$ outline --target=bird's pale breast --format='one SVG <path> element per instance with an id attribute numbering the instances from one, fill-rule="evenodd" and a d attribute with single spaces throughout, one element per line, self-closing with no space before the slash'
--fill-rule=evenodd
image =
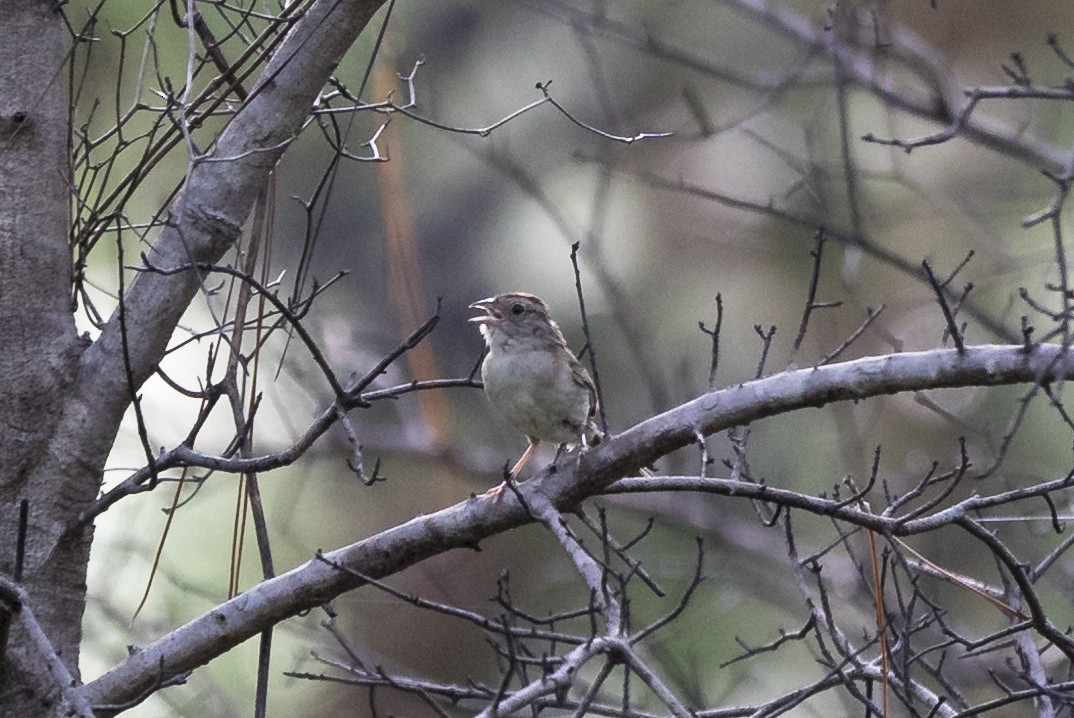
<path id="1" fill-rule="evenodd" d="M 554 360 L 553 355 L 546 351 L 534 351 L 523 345 L 511 343 L 492 348 L 482 367 L 482 376 L 490 403 L 506 420 L 528 436 L 545 441 L 577 443 L 589 416 L 589 390 L 575 381 L 569 365 Z"/>

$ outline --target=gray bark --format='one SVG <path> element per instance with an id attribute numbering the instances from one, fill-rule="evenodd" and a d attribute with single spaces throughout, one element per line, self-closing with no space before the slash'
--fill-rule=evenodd
<path id="1" fill-rule="evenodd" d="M 976 346 L 961 352 L 945 349 L 871 357 L 823 367 L 791 371 L 706 394 L 645 421 L 590 450 L 578 462 L 564 461 L 554 472 L 547 469 L 517 487 L 530 505 L 546 501 L 567 512 L 587 498 L 607 490 L 618 478 L 636 473 L 641 466 L 696 441 L 696 431 L 708 435 L 774 415 L 844 401 L 929 388 L 985 386 L 1054 381 L 1074 377 L 1074 359 L 1061 347 L 1046 344 L 1028 351 L 1018 346 Z M 486 538 L 536 519 L 511 496 L 500 501 L 472 499 L 412 520 L 324 556 L 354 573 L 349 573 L 316 559 L 256 586 L 143 648 L 123 663 L 85 686 L 86 695 L 92 703 L 121 703 L 135 699 L 153 685 L 190 671 L 282 620 L 318 606 L 363 584 L 360 575 L 378 579 L 398 572 L 429 557 L 454 549 L 475 547 Z M 815 511 L 895 535 L 911 535 L 949 524 L 975 507 L 974 500 L 906 522 L 860 511 L 858 507 L 827 499 L 800 498 Z M 711 490 L 731 495 L 775 496 L 780 490 L 760 484 L 691 477 L 659 477 L 623 481 L 633 491 L 676 489 L 672 483 L 683 484 L 691 491 Z M 1054 490 L 1067 481 L 1060 478 L 1050 488 Z"/>
<path id="2" fill-rule="evenodd" d="M 0 574 L 12 576 L 19 500 L 31 502 L 24 587 L 36 620 L 76 680 L 86 570 L 93 527 L 68 533 L 80 512 L 97 496 L 105 462 L 130 402 L 128 367 L 124 360 L 118 314 L 112 316 L 98 340 L 83 349 L 76 333 L 70 299 L 68 116 L 63 23 L 51 2 L 0 2 L 0 25 L 7 39 L 0 46 L 0 339 L 0 398 L 5 426 L 0 439 Z M 302 126 L 321 87 L 384 0 L 325 0 L 312 3 L 277 51 L 245 105 L 220 136 L 209 161 L 193 164 L 184 191 L 171 209 L 172 222 L 155 243 L 149 255 L 156 266 L 168 268 L 193 262 L 216 262 L 232 246 L 271 170 Z M 131 379 L 137 388 L 153 373 L 181 316 L 200 288 L 199 277 L 190 272 L 169 276 L 140 274 L 130 283 L 125 296 Z M 30 640 L 19 621 L 13 621 L 0 671 L 0 715 L 61 714 L 70 707 L 42 655 L 40 642 Z"/>
<path id="3" fill-rule="evenodd" d="M 0 575 L 13 575 L 19 501 L 29 501 L 29 526 L 23 583 L 34 614 L 71 672 L 76 676 L 89 541 L 85 538 L 55 547 L 55 537 L 68 520 L 81 509 L 80 492 L 66 487 L 95 489 L 96 469 L 82 465 L 62 480 L 41 466 L 49 445 L 63 440 L 55 421 L 76 371 L 79 348 L 70 302 L 69 199 L 68 121 L 64 63 L 64 29 L 50 2 L 0 2 L 0 25 L 5 39 L 0 45 L 0 403 L 3 425 L 0 435 Z M 56 701 L 58 690 L 20 620 L 13 621 L 6 651 L 0 660 L 0 715 L 39 715 L 42 707 Z"/>

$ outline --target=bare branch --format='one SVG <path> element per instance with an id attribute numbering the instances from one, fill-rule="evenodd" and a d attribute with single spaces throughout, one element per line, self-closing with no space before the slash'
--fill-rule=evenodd
<path id="1" fill-rule="evenodd" d="M 1074 374 L 1073 363 L 1060 347 L 1042 346 L 1027 354 L 1021 347 L 984 347 L 969 347 L 961 354 L 954 350 L 906 353 L 788 372 L 705 395 L 641 424 L 587 451 L 576 467 L 569 464 L 543 473 L 517 487 L 529 503 L 546 500 L 561 511 L 608 487 L 621 476 L 669 451 L 691 444 L 698 428 L 709 434 L 770 415 L 829 402 L 939 386 L 982 385 L 1049 380 Z M 282 619 L 321 604 L 333 596 L 360 585 L 360 580 L 313 560 L 274 579 L 268 580 L 146 647 L 84 688 L 91 704 L 130 701 L 159 678 L 162 659 L 165 677 L 190 670 Z M 377 579 L 429 557 L 456 547 L 471 547 L 490 536 L 533 519 L 517 501 L 471 500 L 411 521 L 325 556 L 331 561 Z M 727 491 L 768 501 L 783 496 L 786 503 L 844 519 L 882 533 L 905 535 L 939 525 L 964 523 L 969 512 L 1007 503 L 1016 497 L 1036 496 L 1070 486 L 1073 479 L 1065 478 L 988 497 L 973 497 L 934 514 L 905 522 L 769 487 L 741 482 L 725 486 Z M 687 487 L 698 490 L 720 485 L 720 480 L 685 477 L 671 478 L 622 479 L 618 490 L 663 490 Z M 575 657 L 575 667 L 604 645 L 599 639 Z M 1037 627 L 1053 639 L 1054 632 L 1045 616 Z"/>

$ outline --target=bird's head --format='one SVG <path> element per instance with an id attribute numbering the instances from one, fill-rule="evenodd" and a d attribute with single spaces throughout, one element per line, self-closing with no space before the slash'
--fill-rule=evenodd
<path id="1" fill-rule="evenodd" d="M 478 316 L 472 317 L 469 321 L 477 324 L 482 334 L 488 342 L 498 333 L 502 332 L 510 336 L 535 334 L 550 326 L 555 326 L 550 317 L 547 306 L 540 298 L 533 294 L 521 292 L 513 292 L 500 294 L 471 303 L 468 307 L 483 312 Z"/>

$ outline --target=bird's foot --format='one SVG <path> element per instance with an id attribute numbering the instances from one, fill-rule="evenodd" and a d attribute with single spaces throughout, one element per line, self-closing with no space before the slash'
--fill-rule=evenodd
<path id="1" fill-rule="evenodd" d="M 507 486 L 506 481 L 480 494 L 479 498 L 484 498 L 488 497 L 492 498 L 493 502 L 498 502 L 502 497 L 504 490 Z"/>

